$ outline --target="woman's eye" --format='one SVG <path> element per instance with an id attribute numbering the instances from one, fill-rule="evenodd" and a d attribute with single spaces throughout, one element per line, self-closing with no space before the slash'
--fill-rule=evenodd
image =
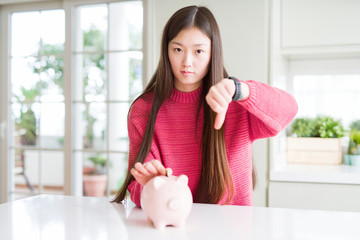
<path id="1" fill-rule="evenodd" d="M 200 50 L 196 50 L 197 55 L 198 54 L 200 54 L 204 51 L 202 50 L 198 49 Z"/>
<path id="2" fill-rule="evenodd" d="M 179 52 L 183 51 L 179 48 L 175 48 L 175 50 L 174 48 L 175 52 Z"/>

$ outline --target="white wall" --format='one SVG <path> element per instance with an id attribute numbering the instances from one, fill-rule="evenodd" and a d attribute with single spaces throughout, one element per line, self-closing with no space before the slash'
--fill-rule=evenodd
<path id="1" fill-rule="evenodd" d="M 243 80 L 248 80 L 252 79 L 268 83 L 268 28 L 269 8 L 268 1 L 264 0 L 227 0 L 225 4 L 224 1 L 212 0 L 203 1 L 187 0 L 179 1 L 157 0 L 147 1 L 153 5 L 153 13 L 157 17 L 149 20 L 154 22 L 155 26 L 150 26 L 156 35 L 153 41 L 153 54 L 157 54 L 154 60 L 158 61 L 162 30 L 169 17 L 177 10 L 188 5 L 202 5 L 208 7 L 213 13 L 219 25 L 222 37 L 224 52 L 224 59 L 226 68 L 229 74 L 237 77 Z M 255 191 L 254 198 L 254 205 L 259 206 L 267 206 L 268 160 L 268 140 L 260 140 L 255 142 L 253 150 L 254 156 L 254 160 L 258 173 L 258 185 Z M 157 62 L 154 64 L 148 64 L 154 68 L 157 66 Z"/>
<path id="2" fill-rule="evenodd" d="M 360 58 L 360 1 L 354 0 L 281 0 L 281 6 L 279 16 L 281 19 L 281 33 L 279 33 L 281 37 L 282 55 L 289 59 L 330 58 Z M 280 0 L 273 0 L 274 3 Z"/>
<path id="3" fill-rule="evenodd" d="M 281 15 L 282 19 L 282 46 L 286 48 L 302 47 L 316 47 L 358 45 L 360 42 L 360 1 L 356 0 L 298 0 L 282 0 L 282 11 Z"/>

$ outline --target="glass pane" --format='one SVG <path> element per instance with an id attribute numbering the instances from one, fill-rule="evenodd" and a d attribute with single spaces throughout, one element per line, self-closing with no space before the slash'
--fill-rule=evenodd
<path id="1" fill-rule="evenodd" d="M 63 90 L 64 85 L 63 80 L 63 56 L 48 55 L 50 56 L 42 56 L 39 61 L 42 67 L 40 70 L 41 88 L 41 92 L 42 96 L 41 101 L 64 101 Z M 43 49 L 48 53 L 55 53 L 60 50 L 55 46 L 49 46 L 49 49 Z"/>
<path id="2" fill-rule="evenodd" d="M 143 57 L 142 52 L 126 52 L 124 53 L 113 53 L 109 55 L 109 96 L 110 100 L 115 101 L 127 101 L 135 99 L 141 93 L 142 89 L 142 59 Z"/>
<path id="3" fill-rule="evenodd" d="M 360 74 L 352 74 L 350 75 L 296 75 L 294 78 L 294 94 L 299 106 L 297 117 L 315 117 L 319 115 L 329 115 L 342 120 L 345 127 L 348 127 L 351 121 L 358 119 L 360 119 L 360 111 L 348 111 L 353 106 L 359 106 L 360 102 Z M 348 108 L 343 106 L 350 106 Z"/>
<path id="4" fill-rule="evenodd" d="M 143 87 L 142 80 L 142 61 L 143 57 L 142 52 L 131 52 L 133 53 L 128 53 L 130 54 L 129 61 L 130 72 L 129 81 L 129 87 L 130 93 L 129 100 L 133 100 L 137 97 L 139 96 L 142 91 Z"/>
<path id="5" fill-rule="evenodd" d="M 112 103 L 109 107 L 109 129 L 111 129 L 111 131 L 109 131 L 109 149 L 113 151 L 120 151 L 127 152 L 129 147 L 127 129 L 127 115 L 129 108 L 129 104 L 127 103 Z"/>
<path id="6" fill-rule="evenodd" d="M 75 70 L 74 97 L 76 101 L 85 101 L 89 102 L 96 101 L 105 101 L 106 97 L 106 76 L 105 65 L 104 54 L 85 55 L 76 54 L 74 58 L 75 64 Z"/>
<path id="7" fill-rule="evenodd" d="M 142 39 L 143 17 L 143 10 L 141 0 L 136 2 L 111 3 L 109 6 L 109 50 L 124 50 L 133 49 L 142 50 Z"/>
<path id="8" fill-rule="evenodd" d="M 65 107 L 64 103 L 41 103 L 41 113 L 40 118 L 41 120 L 40 125 L 41 147 L 46 148 L 62 148 L 64 139 L 64 133 L 65 111 Z"/>
<path id="9" fill-rule="evenodd" d="M 107 39 L 108 17 L 107 6 L 104 4 L 100 4 L 98 5 L 94 5 L 82 6 L 78 8 L 80 27 L 81 28 L 79 36 L 77 36 L 77 42 L 75 48 L 76 51 L 84 51 L 91 52 L 104 50 L 106 45 Z"/>
<path id="10" fill-rule="evenodd" d="M 14 126 L 15 134 L 14 132 L 15 139 L 15 143 L 21 145 L 28 145 L 33 146 L 37 144 L 38 140 L 39 128 L 38 130 L 39 121 L 40 107 L 38 103 L 31 104 L 11 104 L 12 112 L 12 119 L 14 119 Z"/>
<path id="11" fill-rule="evenodd" d="M 73 63 L 74 67 L 73 74 L 74 81 L 73 82 L 74 90 L 73 88 L 74 100 L 77 101 L 83 101 L 84 95 L 84 72 L 83 66 L 84 56 L 81 54 L 74 54 L 73 57 Z"/>
<path id="12" fill-rule="evenodd" d="M 41 177 L 42 193 L 60 194 L 64 193 L 64 153 L 61 151 L 41 151 Z"/>
<path id="13" fill-rule="evenodd" d="M 75 129 L 75 145 L 77 149 L 87 148 L 88 149 L 106 149 L 106 135 L 105 137 L 106 130 L 106 104 L 102 103 L 87 103 L 85 104 L 76 104 L 75 107 L 74 112 L 76 120 Z"/>
<path id="14" fill-rule="evenodd" d="M 40 12 L 29 12 L 13 13 L 11 16 L 11 56 L 24 56 L 37 55 L 40 45 L 41 27 L 41 23 Z"/>
<path id="15" fill-rule="evenodd" d="M 65 14 L 63 10 L 50 10 L 48 11 L 42 11 L 41 14 L 41 28 L 41 32 L 42 44 L 45 46 L 51 45 L 58 46 L 61 48 L 59 50 L 63 51 L 63 45 L 65 41 Z"/>
<path id="16" fill-rule="evenodd" d="M 106 154 L 102 153 L 82 153 L 83 160 L 82 158 L 83 164 L 83 192 L 85 196 L 104 197 L 107 186 L 107 179 L 106 166 L 108 159 Z"/>
<path id="17" fill-rule="evenodd" d="M 37 59 L 32 57 L 26 58 L 11 58 L 11 87 L 13 96 L 12 101 L 35 101 L 39 100 L 38 97 L 40 93 L 39 84 L 40 76 L 37 69 L 41 67 L 36 64 Z"/>
<path id="18" fill-rule="evenodd" d="M 38 191 L 39 181 L 39 151 L 33 150 L 15 149 L 15 153 L 14 174 L 15 174 L 14 181 L 14 191 L 18 193 L 26 193 L 24 194 L 34 193 Z M 14 198 L 20 198 L 20 196 Z"/>
<path id="19" fill-rule="evenodd" d="M 83 112 L 85 109 L 85 105 L 83 104 L 74 104 L 72 114 L 73 112 L 74 129 L 73 127 L 74 133 L 73 131 L 74 139 L 74 147 L 77 151 L 78 150 L 82 149 L 84 144 L 83 141 L 84 141 L 83 136 L 85 131 L 86 121 L 85 121 L 83 116 Z"/>
<path id="20" fill-rule="evenodd" d="M 128 154 L 118 154 L 112 153 L 110 154 L 109 155 L 109 184 L 110 192 L 112 195 L 118 193 L 116 192 L 120 189 L 124 182 L 126 176 L 128 164 Z"/>

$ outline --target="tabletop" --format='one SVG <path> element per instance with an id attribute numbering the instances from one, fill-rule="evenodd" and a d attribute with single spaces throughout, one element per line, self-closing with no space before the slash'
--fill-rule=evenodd
<path id="1" fill-rule="evenodd" d="M 0 239 L 49 239 L 54 240 L 59 239 L 70 240 L 75 239 L 79 240 L 98 239 L 133 239 L 140 240 L 179 239 L 183 240 L 192 239 L 223 239 L 284 240 L 299 239 L 318 240 L 324 239 L 329 240 L 337 239 L 346 240 L 360 239 L 360 213 L 289 209 L 258 207 L 230 206 L 223 206 L 212 204 L 194 204 L 184 227 L 179 228 L 173 227 L 167 227 L 163 229 L 155 229 L 147 219 L 143 211 L 131 203 L 125 204 L 110 203 L 108 199 L 104 198 L 65 196 L 61 195 L 39 195 L 16 201 L 0 204 Z"/>

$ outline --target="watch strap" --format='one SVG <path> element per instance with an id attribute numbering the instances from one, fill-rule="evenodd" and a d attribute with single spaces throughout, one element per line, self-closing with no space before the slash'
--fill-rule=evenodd
<path id="1" fill-rule="evenodd" d="M 241 89 L 241 82 L 236 79 L 236 78 L 229 76 L 226 78 L 233 80 L 235 85 L 235 92 L 232 98 L 232 101 L 237 101 L 241 99 L 242 98 Z"/>

